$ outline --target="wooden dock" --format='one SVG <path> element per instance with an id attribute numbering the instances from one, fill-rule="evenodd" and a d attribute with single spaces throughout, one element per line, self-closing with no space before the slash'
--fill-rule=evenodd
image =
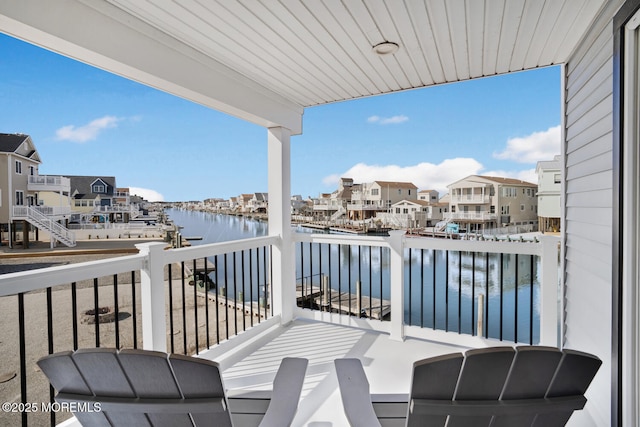
<path id="1" fill-rule="evenodd" d="M 390 301 L 378 298 L 373 298 L 362 295 L 359 301 L 357 294 L 353 294 L 346 292 L 338 292 L 335 288 L 322 293 L 320 286 L 312 286 L 307 284 L 303 287 L 301 284 L 296 286 L 296 297 L 299 305 L 303 305 L 311 303 L 324 311 L 336 312 L 380 320 L 388 316 L 391 312 L 391 308 Z"/>

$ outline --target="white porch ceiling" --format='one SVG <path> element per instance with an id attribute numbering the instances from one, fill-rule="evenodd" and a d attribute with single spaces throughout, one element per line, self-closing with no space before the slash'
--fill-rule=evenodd
<path id="1" fill-rule="evenodd" d="M 301 116 L 304 107 L 564 63 L 607 0 L 178 0 L 0 0 L 0 30 L 15 36 L 124 76 L 266 126 L 287 126 L 295 133 L 301 131 Z M 385 41 L 396 42 L 400 47 L 396 54 L 380 56 L 372 52 L 372 46 Z"/>

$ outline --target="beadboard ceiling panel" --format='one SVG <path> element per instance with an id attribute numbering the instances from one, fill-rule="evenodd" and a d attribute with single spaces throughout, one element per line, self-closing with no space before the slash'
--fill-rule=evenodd
<path id="1" fill-rule="evenodd" d="M 47 0 L 0 0 L 0 30 L 20 38 L 121 75 L 266 126 L 289 126 L 295 133 L 300 131 L 303 108 L 327 103 L 565 63 L 607 0 L 61 0 L 54 2 Z M 383 41 L 399 45 L 395 53 L 380 56 L 372 48 Z"/>

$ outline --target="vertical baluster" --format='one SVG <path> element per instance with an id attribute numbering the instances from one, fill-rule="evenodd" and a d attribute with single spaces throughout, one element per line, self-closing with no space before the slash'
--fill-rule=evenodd
<path id="1" fill-rule="evenodd" d="M 319 260 L 319 285 L 320 297 L 319 299 L 320 311 L 322 311 L 322 302 L 324 301 L 323 288 L 323 273 L 322 252 L 323 244 L 318 244 Z"/>
<path id="2" fill-rule="evenodd" d="M 311 298 L 313 294 L 313 244 L 311 241 L 309 244 L 309 261 L 310 267 L 309 278 L 309 282 L 310 288 L 308 294 L 309 301 L 311 301 Z M 313 309 L 312 305 L 313 304 L 309 303 L 309 309 Z"/>
<path id="3" fill-rule="evenodd" d="M 372 299 L 373 301 L 372 284 L 373 280 L 372 279 L 372 251 L 373 247 L 369 245 L 368 249 L 369 255 L 369 313 L 368 317 L 371 318 L 373 313 L 372 310 Z"/>
<path id="4" fill-rule="evenodd" d="M 534 291 L 534 255 L 529 255 L 530 263 L 530 296 L 529 319 L 529 344 L 533 346 L 533 309 L 534 301 L 533 303 Z"/>
<path id="5" fill-rule="evenodd" d="M 168 264 L 168 282 L 169 304 L 169 314 L 170 332 L 169 330 L 170 336 L 170 341 L 171 353 L 175 353 L 174 332 L 173 304 L 173 292 L 172 269 L 172 264 Z"/>
<path id="6" fill-rule="evenodd" d="M 26 344 L 25 329 L 24 296 L 23 292 L 18 294 L 19 340 L 20 366 L 20 388 L 21 392 L 20 396 L 22 405 L 27 403 L 27 386 L 26 363 Z M 27 411 L 22 411 L 21 415 L 22 425 L 26 427 L 28 424 Z"/>
<path id="7" fill-rule="evenodd" d="M 204 281 L 205 303 L 205 324 L 206 346 L 207 349 L 211 347 L 210 342 L 210 327 L 209 323 L 210 319 L 209 312 L 209 287 L 208 283 L 210 279 L 209 277 L 208 264 L 208 258 L 204 257 Z"/>
<path id="8" fill-rule="evenodd" d="M 475 295 L 476 273 L 476 252 L 472 252 L 472 269 L 471 292 L 471 335 L 474 336 L 476 335 L 476 330 L 475 326 L 476 322 L 475 315 Z"/>
<path id="9" fill-rule="evenodd" d="M 254 283 L 253 278 L 253 249 L 249 249 L 249 288 L 250 296 L 249 300 L 250 310 L 250 324 L 252 327 L 254 323 L 253 319 L 254 315 L 253 308 L 253 287 Z"/>
<path id="10" fill-rule="evenodd" d="M 432 296 L 433 294 L 432 307 L 432 329 L 435 330 L 436 328 L 436 273 L 437 261 L 436 250 L 432 250 L 432 258 L 433 256 L 432 264 L 433 268 L 432 277 L 432 283 L 433 289 Z"/>
<path id="11" fill-rule="evenodd" d="M 461 331 L 461 308 L 462 274 L 462 251 L 458 251 L 458 256 L 459 260 L 458 265 L 458 318 L 458 332 L 460 335 Z"/>
<path id="12" fill-rule="evenodd" d="M 131 271 L 131 284 L 132 306 L 132 330 L 133 348 L 136 349 L 138 348 L 137 343 L 137 313 L 136 306 L 137 308 L 136 295 L 136 288 L 135 271 Z"/>
<path id="13" fill-rule="evenodd" d="M 240 302 L 242 310 L 242 319 L 243 331 L 247 330 L 246 329 L 246 322 L 245 307 L 244 302 L 246 289 L 245 291 L 245 252 L 246 251 L 242 250 L 240 256 L 241 260 L 241 276 L 242 290 L 240 294 Z"/>
<path id="14" fill-rule="evenodd" d="M 515 321 L 514 330 L 514 342 L 517 343 L 518 341 L 518 288 L 519 282 L 518 278 L 519 272 L 519 259 L 518 254 L 515 254 L 515 301 L 514 308 L 515 306 L 514 323 Z"/>
<path id="15" fill-rule="evenodd" d="M 361 314 L 362 308 L 362 266 L 361 251 L 361 247 L 362 246 L 358 245 L 358 281 L 360 285 L 357 289 L 357 311 L 358 309 L 357 317 L 361 317 L 362 313 Z"/>
<path id="16" fill-rule="evenodd" d="M 182 307 L 182 324 L 183 346 L 183 354 L 187 355 L 188 351 L 186 319 L 186 294 L 185 271 L 185 264 L 183 260 L 181 263 L 181 285 Z"/>
<path id="17" fill-rule="evenodd" d="M 332 255 L 332 250 L 331 244 L 328 244 L 328 269 L 329 273 L 328 284 L 328 304 L 329 302 L 328 311 L 332 313 L 332 283 L 331 278 L 333 277 L 332 268 L 332 261 L 331 263 Z"/>
<path id="18" fill-rule="evenodd" d="M 77 309 L 77 286 L 75 281 L 71 285 L 72 312 L 72 329 L 73 349 L 74 351 L 78 349 L 78 325 L 77 318 L 78 320 L 77 314 L 78 316 Z"/>
<path id="19" fill-rule="evenodd" d="M 234 335 L 238 335 L 238 308 L 237 303 L 238 299 L 237 282 L 237 253 L 235 250 L 232 254 L 233 272 L 233 295 L 234 305 L 233 303 L 234 311 Z"/>
<path id="20" fill-rule="evenodd" d="M 449 250 L 446 250 L 445 253 L 445 331 L 448 332 L 449 330 L 449 285 L 448 287 L 449 279 Z"/>
<path id="21" fill-rule="evenodd" d="M 504 253 L 500 253 L 500 268 L 499 277 L 500 285 L 499 308 L 499 338 L 501 342 L 503 339 L 503 318 L 504 302 L 503 298 L 504 294 Z"/>
<path id="22" fill-rule="evenodd" d="M 269 268 L 269 287 L 271 288 L 272 287 L 273 279 L 273 267 L 271 263 L 272 257 L 272 246 L 269 246 L 269 264 L 268 262 Z M 271 315 L 273 315 L 273 294 L 272 289 L 269 290 L 270 299 Z M 265 266 L 267 265 L 266 256 L 266 250 L 265 253 Z"/>
<path id="23" fill-rule="evenodd" d="M 99 316 L 99 306 L 98 283 L 98 278 L 93 278 L 94 300 L 94 314 L 95 328 L 94 326 L 95 334 L 95 346 L 100 348 L 100 339 Z"/>
<path id="24" fill-rule="evenodd" d="M 225 302 L 225 339 L 229 339 L 229 314 L 228 310 L 229 304 L 228 279 L 228 272 L 227 263 L 228 257 L 226 252 L 224 255 L 224 282 L 225 296 L 224 294 Z"/>
<path id="25" fill-rule="evenodd" d="M 409 304 L 408 311 L 408 324 L 413 326 L 412 317 L 412 288 L 413 290 L 412 281 L 412 250 L 410 247 L 408 250 L 408 257 L 409 261 L 408 263 L 409 267 L 408 276 L 408 306 Z"/>
<path id="26" fill-rule="evenodd" d="M 382 267 L 383 263 L 382 258 L 383 260 L 383 249 L 381 245 L 379 248 L 379 260 L 380 290 L 380 320 L 382 323 L 383 319 L 383 269 Z"/>
<path id="27" fill-rule="evenodd" d="M 219 308 L 220 304 L 219 297 L 219 292 L 220 284 L 218 275 L 219 267 L 218 259 L 218 255 L 214 255 L 214 267 L 215 271 L 214 275 L 215 285 L 215 296 L 216 306 L 215 304 L 216 311 L 215 315 L 216 319 L 216 344 L 220 344 L 220 327 Z"/>
<path id="28" fill-rule="evenodd" d="M 341 293 L 342 285 L 342 268 L 341 259 L 342 245 L 338 245 L 338 313 L 341 314 L 342 305 L 342 291 Z"/>
<path id="29" fill-rule="evenodd" d="M 490 275 L 489 266 L 489 254 L 488 251 L 485 255 L 485 302 L 485 324 L 485 337 L 488 338 L 489 336 L 489 279 Z"/>
<path id="30" fill-rule="evenodd" d="M 53 335 L 53 321 L 52 294 L 52 290 L 49 286 L 46 290 L 47 314 L 47 332 L 48 350 L 48 354 L 53 354 L 54 350 Z M 52 403 L 54 402 L 55 391 L 51 385 L 49 385 L 49 402 Z M 56 423 L 55 411 L 50 411 L 50 425 L 55 427 Z"/>
<path id="31" fill-rule="evenodd" d="M 351 245 L 348 245 L 348 299 L 348 315 L 350 316 L 352 313 L 351 304 L 352 306 L 351 299 L 352 294 L 351 273 L 351 257 L 352 259 L 351 250 Z"/>
<path id="32" fill-rule="evenodd" d="M 119 317 L 119 309 L 118 286 L 118 281 L 117 274 L 113 274 L 114 292 L 114 314 L 115 318 L 114 322 L 115 346 L 118 350 L 120 348 Z"/>
<path id="33" fill-rule="evenodd" d="M 198 285 L 197 280 L 197 259 L 193 259 L 192 264 L 193 268 L 192 272 L 193 276 L 193 294 L 194 316 L 194 322 L 195 344 L 195 355 L 199 354 L 199 343 L 198 308 L 197 289 Z M 206 257 L 204 260 L 206 266 Z"/>

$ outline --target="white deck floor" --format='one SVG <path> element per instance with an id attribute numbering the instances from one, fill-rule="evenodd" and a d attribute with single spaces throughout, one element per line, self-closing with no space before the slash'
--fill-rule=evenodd
<path id="1" fill-rule="evenodd" d="M 299 406 L 293 426 L 334 427 L 349 425 L 343 412 L 333 361 L 337 358 L 354 357 L 362 360 L 370 383 L 372 394 L 409 394 L 412 362 L 437 355 L 466 350 L 466 348 L 429 341 L 408 338 L 403 342 L 390 340 L 387 334 L 313 321 L 297 320 L 285 327 L 275 327 L 234 355 L 222 359 L 214 354 L 199 356 L 221 361 L 226 389 L 269 390 L 282 357 L 304 357 L 310 360 Z"/>

